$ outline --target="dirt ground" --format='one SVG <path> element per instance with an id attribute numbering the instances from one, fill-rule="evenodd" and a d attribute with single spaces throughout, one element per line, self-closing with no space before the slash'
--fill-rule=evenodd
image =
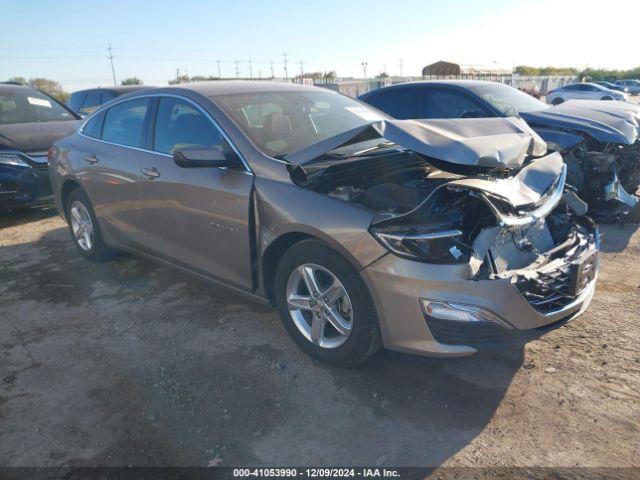
<path id="1" fill-rule="evenodd" d="M 597 293 L 590 309 L 575 321 L 520 349 L 451 360 L 430 359 L 383 352 L 356 370 L 338 370 L 316 363 L 300 352 L 286 334 L 274 310 L 178 272 L 125 254 L 106 264 L 93 264 L 77 255 L 65 225 L 51 208 L 1 215 L 0 224 L 0 466 L 117 465 L 342 465 L 619 467 L 640 465 L 640 234 L 635 226 L 604 226 L 602 264 Z"/>

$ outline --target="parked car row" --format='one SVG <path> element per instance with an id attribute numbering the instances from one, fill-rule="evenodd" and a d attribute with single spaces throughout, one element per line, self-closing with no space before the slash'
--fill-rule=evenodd
<path id="1" fill-rule="evenodd" d="M 76 114 L 68 110 L 71 134 L 54 142 L 48 153 L 50 179 L 56 206 L 69 225 L 71 236 L 80 254 L 92 261 L 107 260 L 119 249 L 157 259 L 276 306 L 289 336 L 309 355 L 334 365 L 351 366 L 366 360 L 382 346 L 418 355 L 467 356 L 483 348 L 526 342 L 573 319 L 588 307 L 595 289 L 598 266 L 599 234 L 591 215 L 603 220 L 628 219 L 637 201 L 634 192 L 639 182 L 638 107 L 628 103 L 571 101 L 552 107 L 505 85 L 482 82 L 423 82 L 386 87 L 355 100 L 325 89 L 302 85 L 238 81 L 195 84 L 135 91 L 98 107 L 78 125 Z"/>
<path id="2" fill-rule="evenodd" d="M 104 88 L 97 88 L 77 91 L 71 94 L 67 103 L 68 107 L 72 109 L 82 117 L 86 116 L 94 111 L 102 105 L 119 96 L 147 88 L 150 88 L 140 85 L 127 86 Z"/>
<path id="3" fill-rule="evenodd" d="M 14 83 L 0 83 L 0 212 L 4 210 L 28 208 L 42 202 L 51 201 L 52 195 L 48 171 L 47 151 L 55 141 L 72 133 L 79 126 L 79 120 L 105 103 L 121 95 L 145 88 L 141 86 L 90 89 L 72 93 L 67 106 L 62 104 L 52 97 L 36 89 Z"/>

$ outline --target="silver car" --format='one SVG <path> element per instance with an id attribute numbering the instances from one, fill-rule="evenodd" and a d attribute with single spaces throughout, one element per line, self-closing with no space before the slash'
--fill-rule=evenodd
<path id="1" fill-rule="evenodd" d="M 566 169 L 559 153 L 547 154 L 545 143 L 521 120 L 510 118 L 441 120 L 394 120 L 359 102 L 322 88 L 265 82 L 217 82 L 156 89 L 124 96 L 92 113 L 76 133 L 56 143 L 49 155 L 52 184 L 57 206 L 67 220 L 78 251 L 89 260 L 106 260 L 118 249 L 150 257 L 271 303 L 276 307 L 289 334 L 302 349 L 315 358 L 339 366 L 354 366 L 383 347 L 410 353 L 449 357 L 471 355 L 480 348 L 524 342 L 572 319 L 586 309 L 594 292 L 598 262 L 598 234 L 584 203 L 565 185 Z"/>
<path id="2" fill-rule="evenodd" d="M 606 88 L 596 83 L 574 83 L 559 87 L 548 92 L 546 96 L 546 103 L 554 105 L 558 105 L 568 100 L 612 100 L 625 101 L 629 99 L 626 93 Z"/>

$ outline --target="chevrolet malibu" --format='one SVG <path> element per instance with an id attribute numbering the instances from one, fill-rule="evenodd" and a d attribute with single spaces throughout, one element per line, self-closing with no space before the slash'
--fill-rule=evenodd
<path id="1" fill-rule="evenodd" d="M 482 347 L 494 348 L 531 339 L 574 318 L 586 309 L 594 292 L 598 261 L 598 233 L 583 203 L 565 184 L 566 168 L 559 153 L 547 153 L 545 144 L 522 120 L 511 118 L 441 120 L 393 120 L 363 104 L 330 91 L 308 86 L 263 82 L 215 82 L 137 92 L 118 99 L 90 114 L 76 133 L 56 143 L 49 153 L 53 189 L 58 209 L 66 219 L 79 253 L 91 261 L 106 260 L 118 249 L 150 257 L 271 303 L 279 312 L 286 330 L 301 349 L 317 359 L 339 366 L 354 366 L 383 347 L 411 353 L 446 357 L 470 355 Z"/>

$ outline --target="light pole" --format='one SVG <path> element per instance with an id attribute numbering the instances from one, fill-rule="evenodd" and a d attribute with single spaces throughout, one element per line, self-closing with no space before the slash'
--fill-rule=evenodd
<path id="1" fill-rule="evenodd" d="M 363 69 L 364 77 L 365 81 L 367 77 L 367 67 L 368 63 L 366 62 L 362 62 L 361 64 Z"/>
<path id="2" fill-rule="evenodd" d="M 287 61 L 288 61 L 287 57 L 287 53 L 286 52 L 283 54 L 283 58 L 285 77 L 285 82 L 289 81 L 288 80 L 288 76 Z"/>
<path id="3" fill-rule="evenodd" d="M 221 71 L 220 60 L 217 60 L 217 66 L 218 74 L 218 78 L 221 79 Z"/>
<path id="4" fill-rule="evenodd" d="M 107 50 L 109 53 L 108 57 L 106 57 L 110 60 L 113 78 L 114 86 L 117 86 L 116 78 L 115 73 L 113 61 L 114 56 L 113 56 L 112 52 L 112 48 L 110 44 L 109 45 L 107 49 Z"/>

